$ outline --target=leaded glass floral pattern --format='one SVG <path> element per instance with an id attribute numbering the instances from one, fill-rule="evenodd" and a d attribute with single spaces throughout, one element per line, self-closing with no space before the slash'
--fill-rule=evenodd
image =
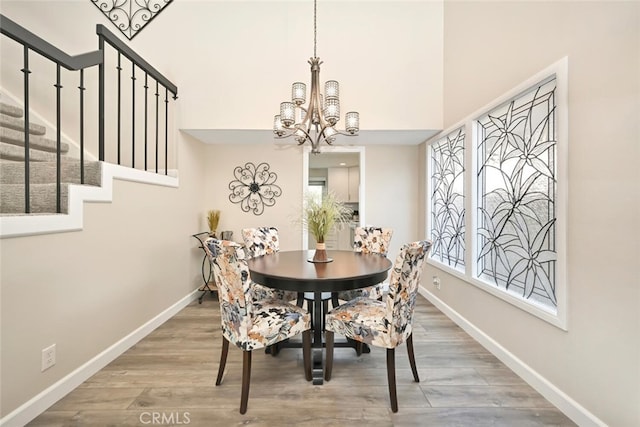
<path id="1" fill-rule="evenodd" d="M 528 302 L 554 311 L 557 305 L 556 290 L 556 160 L 557 156 L 555 110 L 556 78 L 551 77 L 477 119 L 477 248 L 476 271 L 479 279 Z"/>
<path id="2" fill-rule="evenodd" d="M 464 173 L 464 149 L 465 135 L 464 128 L 461 127 L 435 142 L 431 147 L 430 167 L 431 173 L 431 225 L 430 230 L 433 247 L 431 257 L 454 268 L 464 270 L 465 241 Z"/>

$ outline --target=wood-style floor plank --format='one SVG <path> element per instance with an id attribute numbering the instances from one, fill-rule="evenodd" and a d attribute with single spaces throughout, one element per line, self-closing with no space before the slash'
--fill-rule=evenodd
<path id="1" fill-rule="evenodd" d="M 426 300 L 419 296 L 414 319 L 414 347 L 421 383 L 414 383 L 405 346 L 396 350 L 396 367 L 399 413 L 391 413 L 386 376 L 386 353 L 384 349 L 372 348 L 371 352 L 358 357 L 352 349 L 336 347 L 332 380 L 316 387 L 304 379 L 301 349 L 285 348 L 275 358 L 261 350 L 253 353 L 251 386 L 247 414 L 238 413 L 241 387 L 242 352 L 234 346 L 230 348 L 224 377 L 221 386 L 215 386 L 221 343 L 220 316 L 218 302 L 206 297 L 201 305 L 195 301 L 32 421 L 29 426 L 132 426 L 155 425 L 222 426 L 244 425 L 261 426 L 307 426 L 330 427 L 354 424 L 378 427 L 395 426 L 575 426 L 570 420 Z"/>

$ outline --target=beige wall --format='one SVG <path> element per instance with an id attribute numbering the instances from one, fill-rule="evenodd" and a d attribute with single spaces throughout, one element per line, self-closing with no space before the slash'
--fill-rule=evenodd
<path id="1" fill-rule="evenodd" d="M 203 146 L 198 142 L 184 138 L 180 144 L 181 171 L 179 188 L 160 187 L 115 180 L 112 203 L 85 203 L 84 231 L 0 240 L 1 324 L 1 415 L 4 416 L 78 368 L 190 293 L 201 284 L 200 267 L 202 253 L 191 236 L 203 226 L 197 212 L 203 208 L 202 196 L 196 191 L 204 181 Z M 40 370 L 41 350 L 54 343 L 57 349 L 57 364 L 44 372 Z"/>
<path id="2" fill-rule="evenodd" d="M 569 55 L 570 152 L 569 167 L 569 332 L 562 331 L 444 273 L 440 298 L 569 396 L 612 427 L 640 425 L 639 275 L 635 267 L 640 259 L 639 168 L 639 2 L 445 2 L 437 2 L 331 2 L 331 25 L 319 11 L 318 55 L 324 60 L 322 79 L 338 78 L 344 91 L 345 109 L 359 109 L 363 128 L 439 128 L 456 122 L 563 56 Z M 290 217 L 300 203 L 302 161 L 298 150 L 252 145 L 204 146 L 182 134 L 179 151 L 180 189 L 172 189 L 117 182 L 113 204 L 87 204 L 84 232 L 1 240 L 2 416 L 16 408 L 199 286 L 201 254 L 189 235 L 205 228 L 204 213 L 209 209 L 222 209 L 221 228 L 233 230 L 237 240 L 242 226 L 273 225 L 290 230 Z M 308 75 L 307 57 L 311 55 L 310 25 L 301 2 L 231 2 L 176 1 L 129 44 L 180 86 L 178 128 L 268 128 L 278 101 L 286 97 L 292 81 Z M 387 225 L 396 229 L 390 255 L 394 256 L 401 242 L 420 238 L 424 221 L 422 172 L 423 147 L 366 147 L 366 223 Z M 2 13 L 35 30 L 72 54 L 96 48 L 95 23 L 110 25 L 89 1 L 2 1 Z M 227 199 L 232 167 L 248 161 L 267 161 L 278 174 L 285 194 L 259 217 L 243 213 Z M 40 350 L 54 341 L 58 346 L 58 364 L 52 369 L 40 374 Z M 299 240 L 284 235 L 283 250 L 299 248 Z M 353 49 L 332 49 L 346 40 L 353 40 Z"/>
<path id="3" fill-rule="evenodd" d="M 6 415 L 84 364 L 198 287 L 202 254 L 190 234 L 206 230 L 205 213 L 210 209 L 222 210 L 220 229 L 233 230 L 237 240 L 242 227 L 274 224 L 283 231 L 282 250 L 300 248 L 300 232 L 290 224 L 302 200 L 302 162 L 300 149 L 249 145 L 204 145 L 177 131 L 180 187 L 176 189 L 116 181 L 113 204 L 85 204 L 83 232 L 78 232 L 1 240 L 2 399 L 0 416 Z M 308 75 L 307 56 L 311 56 L 311 40 L 304 41 L 297 32 L 310 34 L 311 20 L 299 20 L 300 2 L 252 2 L 184 1 L 175 2 L 129 45 L 180 87 L 175 116 L 177 128 L 270 128 L 272 113 L 281 98 L 286 98 L 292 81 Z M 332 31 L 322 35 L 318 54 L 326 63 L 322 79 L 339 78 L 346 98 L 358 100 L 357 107 L 370 128 L 383 129 L 395 121 L 405 128 L 438 128 L 441 122 L 441 66 L 431 67 L 441 58 L 442 3 L 403 2 L 402 6 L 360 1 L 340 3 L 340 13 L 334 14 Z M 372 202 L 368 221 L 396 228 L 395 242 L 415 240 L 418 208 L 412 194 L 415 182 L 405 183 L 406 179 L 417 175 L 416 147 L 367 147 L 367 196 Z M 96 49 L 95 23 L 102 23 L 114 31 L 91 2 L 69 1 L 2 1 L 2 13 L 73 55 Z M 228 201 L 228 186 L 234 166 L 246 163 L 267 161 L 278 174 L 284 195 L 260 217 L 245 213 Z M 409 213 L 408 222 L 388 212 L 389 203 L 376 201 L 377 189 L 392 197 L 394 188 L 399 189 L 395 210 Z M 54 342 L 57 346 L 57 365 L 40 373 L 40 351 Z M 365 62 L 356 68 L 351 49 L 328 49 L 349 37 Z M 368 82 L 384 80 L 404 81 L 412 89 L 398 94 L 395 84 L 371 90 Z M 264 43 L 262 29 L 269 28 L 274 38 L 291 44 L 280 49 L 276 40 Z M 3 67 L 1 86 L 20 93 Z M 300 58 L 280 52 L 310 51 Z M 404 31 L 376 30 L 402 24 Z M 404 107 L 411 96 L 418 100 L 410 110 Z M 265 70 L 260 79 L 253 74 L 257 67 Z M 431 50 L 423 56 L 425 39 Z M 75 82 L 64 82 L 65 87 L 75 88 Z M 433 20 L 433 26 L 424 26 L 425 21 Z"/>
<path id="4" fill-rule="evenodd" d="M 300 209 L 302 201 L 302 149 L 294 145 L 286 146 L 243 144 L 223 144 L 206 146 L 207 176 L 203 190 L 205 205 L 202 215 L 209 209 L 221 209 L 220 229 L 234 231 L 234 240 L 241 241 L 240 229 L 247 227 L 275 226 L 279 229 L 281 238 L 281 250 L 293 250 L 301 248 L 302 231 L 296 222 L 300 217 Z M 389 255 L 394 257 L 402 244 L 418 239 L 418 205 L 415 196 L 419 184 L 417 179 L 419 163 L 418 146 L 365 146 L 366 205 L 366 223 L 395 228 Z M 283 196 L 276 198 L 275 206 L 265 208 L 263 215 L 242 212 L 239 205 L 230 202 L 228 184 L 234 179 L 233 171 L 236 166 L 244 166 L 248 161 L 257 164 L 267 162 L 271 171 L 278 175 L 276 183 L 282 188 Z"/>
<path id="5" fill-rule="evenodd" d="M 640 263 L 640 175 L 638 165 L 640 161 L 640 2 L 445 2 L 444 45 L 444 118 L 446 127 L 464 118 L 537 72 L 566 55 L 569 62 L 569 109 L 568 332 L 563 331 L 449 275 L 442 274 L 442 290 L 435 295 L 586 409 L 611 426 L 640 426 L 640 274 L 636 266 Z"/>
<path id="6" fill-rule="evenodd" d="M 313 3 L 309 1 L 261 1 L 182 0 L 173 2 L 129 42 L 90 1 L 66 0 L 2 0 L 2 13 L 72 55 L 96 50 L 98 41 L 94 28 L 98 22 L 117 35 L 136 51 L 144 53 L 145 59 L 178 85 L 183 114 L 179 127 L 186 129 L 272 129 L 274 115 L 279 113 L 279 102 L 289 100 L 292 82 L 302 81 L 310 85 L 309 57 L 313 56 Z M 341 112 L 359 111 L 362 129 L 440 129 L 442 121 L 442 1 L 334 1 L 318 2 L 317 54 L 322 60 L 321 81 L 337 79 L 341 86 Z M 2 66 L 3 80 L 16 95 L 21 95 L 22 73 Z M 65 91 L 74 91 L 78 82 L 65 83 Z M 125 71 L 123 85 L 128 85 L 128 76 Z M 43 88 L 50 88 L 51 82 L 43 82 Z M 55 102 L 52 91 L 48 105 Z M 32 72 L 31 79 L 39 79 L 38 74 Z"/>

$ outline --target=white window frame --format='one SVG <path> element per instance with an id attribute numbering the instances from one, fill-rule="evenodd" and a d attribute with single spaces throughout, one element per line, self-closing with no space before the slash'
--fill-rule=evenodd
<path id="1" fill-rule="evenodd" d="M 464 195 L 466 216 L 465 229 L 465 270 L 461 271 L 430 257 L 428 262 L 454 276 L 563 330 L 568 330 L 567 319 L 567 298 L 568 292 L 567 259 L 568 167 L 569 140 L 568 135 L 568 59 L 565 57 L 541 71 L 487 105 L 441 132 L 427 142 L 426 159 L 427 170 L 426 177 L 426 212 L 427 236 L 431 236 L 431 175 L 430 164 L 432 153 L 431 144 L 439 141 L 450 133 L 464 126 L 465 135 L 465 191 Z M 555 250 L 557 255 L 555 271 L 556 275 L 555 286 L 555 293 L 557 304 L 554 310 L 528 300 L 517 297 L 483 280 L 477 278 L 477 260 L 478 251 L 476 238 L 477 230 L 478 200 L 477 189 L 477 146 L 476 119 L 517 97 L 553 75 L 556 80 L 555 98 L 556 104 L 555 115 L 556 137 L 556 192 L 554 201 L 556 210 L 556 227 Z"/>

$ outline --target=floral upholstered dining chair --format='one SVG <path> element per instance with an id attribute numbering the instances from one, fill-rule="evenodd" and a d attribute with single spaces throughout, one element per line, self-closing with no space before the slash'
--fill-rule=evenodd
<path id="1" fill-rule="evenodd" d="M 243 351 L 242 387 L 240 409 L 241 414 L 246 413 L 249 393 L 252 350 L 263 348 L 280 342 L 301 333 L 303 334 L 303 356 L 306 381 L 311 381 L 311 362 L 310 357 L 311 339 L 310 330 L 311 320 L 307 311 L 290 303 L 275 299 L 254 300 L 250 283 L 249 272 L 245 256 L 245 248 L 239 243 L 208 238 L 204 246 L 213 266 L 217 280 L 222 328 L 222 347 L 218 372 L 216 382 L 216 386 L 221 384 L 225 368 L 229 344 L 232 343 Z"/>
<path id="2" fill-rule="evenodd" d="M 255 257 L 274 254 L 279 251 L 279 236 L 277 227 L 260 227 L 256 228 L 246 228 L 241 230 L 241 234 L 245 244 L 249 257 L 253 258 Z M 287 301 L 298 300 L 298 295 L 296 292 L 273 289 L 256 283 L 252 283 L 254 299 L 258 300 L 268 298 L 275 298 Z"/>
<path id="3" fill-rule="evenodd" d="M 385 256 L 387 255 L 391 238 L 393 234 L 393 229 L 369 226 L 367 227 L 359 227 L 355 228 L 353 247 L 356 252 L 379 254 Z M 337 293 L 337 299 L 334 297 L 332 302 L 335 308 L 338 304 L 338 300 L 348 301 L 358 297 L 365 296 L 374 299 L 380 299 L 385 291 L 385 285 L 381 283 L 367 288 L 344 291 Z"/>
<path id="4" fill-rule="evenodd" d="M 325 380 L 329 381 L 332 373 L 333 361 L 334 333 L 339 334 L 351 339 L 387 349 L 387 376 L 392 412 L 398 412 L 395 373 L 395 348 L 406 341 L 410 365 L 415 381 L 420 382 L 414 356 L 412 337 L 412 319 L 422 273 L 431 245 L 431 241 L 423 240 L 404 245 L 395 261 L 391 274 L 389 291 L 381 301 L 363 297 L 356 298 L 328 312 L 326 316 L 326 357 Z"/>

